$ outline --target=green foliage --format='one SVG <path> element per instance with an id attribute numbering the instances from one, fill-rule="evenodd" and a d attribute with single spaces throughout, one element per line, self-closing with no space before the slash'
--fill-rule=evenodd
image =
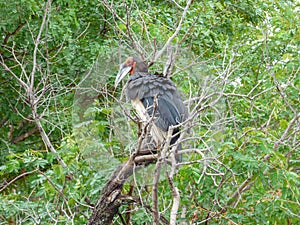
<path id="1" fill-rule="evenodd" d="M 187 99 L 191 91 L 193 97 L 200 96 L 204 89 L 203 85 L 205 78 L 216 78 L 231 65 L 230 75 L 227 79 L 220 105 L 201 111 L 198 123 L 202 125 L 192 131 L 202 139 L 186 143 L 192 148 L 202 149 L 209 145 L 214 149 L 206 156 L 214 159 L 206 161 L 203 155 L 194 153 L 183 157 L 187 161 L 199 162 L 181 167 L 175 179 L 175 184 L 181 192 L 180 207 L 178 221 L 198 223 L 209 218 L 209 224 L 298 224 L 300 220 L 298 215 L 300 195 L 299 118 L 292 122 L 299 110 L 300 62 L 299 54 L 300 36 L 299 1 L 268 1 L 205 0 L 192 2 L 177 37 L 172 42 L 204 62 L 201 66 L 177 73 L 172 79 Z M 101 1 L 52 1 L 46 25 L 41 35 L 37 59 L 38 68 L 34 85 L 36 91 L 45 93 L 38 105 L 38 113 L 42 116 L 41 121 L 58 154 L 51 153 L 46 147 L 34 123 L 28 97 L 16 79 L 2 66 L 0 72 L 0 224 L 86 224 L 91 212 L 92 204 L 96 203 L 100 193 L 110 175 L 120 162 L 127 159 L 132 148 L 128 143 L 137 142 L 137 131 L 134 123 L 116 115 L 117 108 L 113 105 L 113 74 L 117 67 L 102 65 L 98 69 L 108 69 L 96 74 L 98 79 L 91 81 L 91 86 L 98 82 L 106 88 L 107 96 L 101 96 L 98 92 L 92 96 L 84 95 L 79 100 L 75 95 L 75 90 L 90 71 L 97 59 L 99 64 L 113 61 L 99 59 L 99 55 L 112 59 L 118 57 L 116 51 L 118 45 L 128 46 L 132 44 L 128 34 L 128 27 Z M 20 78 L 32 72 L 35 41 L 41 26 L 47 1 L 16 1 L 0 2 L 1 60 Z M 138 1 L 131 1 L 126 8 L 124 2 L 114 1 L 111 9 L 123 20 L 129 23 L 133 38 L 144 44 L 151 57 L 154 53 L 150 46 L 156 40 L 159 48 L 174 32 L 182 14 L 182 9 L 172 1 Z M 131 204 L 120 207 L 120 212 L 130 211 L 132 224 L 152 223 L 151 213 L 141 204 Z M 169 218 L 172 195 L 168 182 L 164 180 L 159 185 L 159 209 L 164 212 L 164 217 Z M 136 187 L 131 194 L 139 197 L 145 205 L 152 206 L 151 187 Z M 208 129 L 207 124 L 214 122 L 216 110 L 224 113 L 224 126 L 220 129 Z M 120 134 L 113 121 L 128 124 L 134 129 Z M 194 61 L 183 53 L 184 66 Z M 57 156 L 61 157 L 68 166 L 64 169 L 57 160 Z M 130 191 L 130 184 L 125 184 L 124 194 Z M 185 7 L 186 1 L 176 1 L 181 7 Z M 114 224 L 121 224 L 120 217 L 115 217 Z M 74 95 L 80 103 L 73 103 Z M 125 14 L 130 8 L 130 18 Z M 46 90 L 40 88 L 45 84 Z"/>

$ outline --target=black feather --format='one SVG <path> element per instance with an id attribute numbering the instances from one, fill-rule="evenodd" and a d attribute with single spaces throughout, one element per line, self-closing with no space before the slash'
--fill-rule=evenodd
<path id="1" fill-rule="evenodd" d="M 148 73 L 142 72 L 136 72 L 132 77 L 131 75 L 128 82 L 127 91 L 127 98 L 131 100 L 138 98 L 142 103 L 146 109 L 150 117 L 154 116 L 153 120 L 156 126 L 162 130 L 162 131 L 167 132 L 170 126 L 174 126 L 186 120 L 188 116 L 188 112 L 178 92 L 174 83 L 168 78 L 162 76 L 152 75 Z M 180 135 L 179 127 L 173 130 L 173 136 L 170 142 L 170 145 L 174 144 L 178 139 Z M 176 157 L 177 162 L 181 162 L 181 155 Z M 177 152 L 182 148 L 180 143 L 177 148 Z M 153 105 L 156 97 L 156 106 Z"/>

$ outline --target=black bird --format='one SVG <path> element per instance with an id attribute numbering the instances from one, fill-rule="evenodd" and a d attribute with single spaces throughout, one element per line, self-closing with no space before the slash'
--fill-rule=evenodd
<path id="1" fill-rule="evenodd" d="M 115 80 L 115 89 L 122 79 L 130 72 L 131 75 L 128 81 L 126 92 L 127 98 L 131 100 L 132 104 L 136 111 L 142 122 L 146 123 L 152 120 L 154 123 L 151 127 L 150 133 L 153 137 L 157 145 L 164 143 L 166 138 L 169 127 L 177 125 L 185 121 L 188 116 L 188 111 L 183 102 L 178 92 L 174 83 L 169 78 L 158 75 L 149 74 L 147 63 L 136 57 L 129 57 L 125 62 L 120 65 L 120 69 Z M 180 129 L 176 127 L 173 131 L 173 135 L 169 145 L 174 144 L 178 139 L 180 135 Z M 176 157 L 176 161 L 181 161 L 181 155 Z M 177 151 L 181 149 L 181 145 L 178 145 Z"/>

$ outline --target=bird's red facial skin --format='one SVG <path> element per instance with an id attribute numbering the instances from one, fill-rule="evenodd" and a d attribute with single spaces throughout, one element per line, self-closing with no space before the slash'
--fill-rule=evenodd
<path id="1" fill-rule="evenodd" d="M 133 75 L 134 73 L 134 71 L 136 66 L 136 62 L 134 62 L 133 57 L 129 57 L 126 61 L 126 63 L 125 61 L 126 66 L 131 66 L 132 67 L 130 71 L 130 74 Z"/>
<path id="2" fill-rule="evenodd" d="M 133 75 L 134 73 L 134 71 L 136 66 L 136 62 L 133 62 L 132 67 L 130 71 L 130 74 Z"/>

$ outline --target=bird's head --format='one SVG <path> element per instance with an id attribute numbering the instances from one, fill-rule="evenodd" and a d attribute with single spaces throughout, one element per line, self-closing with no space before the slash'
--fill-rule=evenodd
<path id="1" fill-rule="evenodd" d="M 134 57 L 136 56 L 132 57 L 129 57 L 125 62 L 120 65 L 120 69 L 115 80 L 115 88 L 116 88 L 123 78 L 130 72 L 131 76 L 132 75 L 137 72 L 143 72 L 147 73 L 148 72 L 148 68 L 147 63 L 142 60 L 138 57 Z"/>

